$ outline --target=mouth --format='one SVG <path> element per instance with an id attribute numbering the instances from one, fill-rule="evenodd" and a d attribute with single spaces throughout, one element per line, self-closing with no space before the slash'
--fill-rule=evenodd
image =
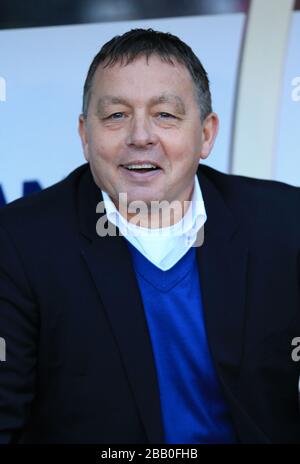
<path id="1" fill-rule="evenodd" d="M 135 179 L 146 179 L 155 176 L 160 173 L 162 172 L 162 170 L 160 166 L 156 163 L 146 161 L 140 162 L 142 161 L 136 161 L 138 162 L 133 162 L 120 165 L 120 166 L 125 173 L 129 176 Z"/>

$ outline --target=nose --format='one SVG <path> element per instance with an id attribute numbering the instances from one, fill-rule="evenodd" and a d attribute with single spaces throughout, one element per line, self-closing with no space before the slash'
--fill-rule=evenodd
<path id="1" fill-rule="evenodd" d="M 138 148 L 145 148 L 152 145 L 156 144 L 158 139 L 156 134 L 155 129 L 151 123 L 151 120 L 145 115 L 136 115 L 132 120 L 128 128 L 128 133 L 126 139 L 126 143 L 130 146 L 134 146 Z"/>

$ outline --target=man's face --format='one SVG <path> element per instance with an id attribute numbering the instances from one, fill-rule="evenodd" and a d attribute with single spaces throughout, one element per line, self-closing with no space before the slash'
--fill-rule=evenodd
<path id="1" fill-rule="evenodd" d="M 206 158 L 213 144 L 217 129 L 217 117 L 212 113 L 202 125 L 197 101 L 195 86 L 187 69 L 179 63 L 171 64 L 165 62 L 153 54 L 147 61 L 144 55 L 124 67 L 118 63 L 110 67 L 99 66 L 94 76 L 87 119 L 80 118 L 80 133 L 86 158 L 90 165 L 95 181 L 100 188 L 107 192 L 117 206 L 119 194 L 126 192 L 128 201 L 141 200 L 149 204 L 151 200 L 181 201 L 190 199 L 194 182 L 194 178 L 200 158 Z M 157 169 L 137 169 L 133 166 L 152 163 Z M 131 163 L 133 169 L 127 169 Z"/>

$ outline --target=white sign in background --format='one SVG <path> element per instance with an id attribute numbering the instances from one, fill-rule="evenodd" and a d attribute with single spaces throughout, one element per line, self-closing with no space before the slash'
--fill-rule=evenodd
<path id="1" fill-rule="evenodd" d="M 44 188 L 62 179 L 72 170 L 84 162 L 77 130 L 77 121 L 81 108 L 82 88 L 90 62 L 103 44 L 114 36 L 136 27 L 149 27 L 177 35 L 191 46 L 207 70 L 210 78 L 214 110 L 219 114 L 221 122 L 219 135 L 212 153 L 207 161 L 209 165 L 225 172 L 229 170 L 229 154 L 235 91 L 241 42 L 245 19 L 245 14 L 232 14 L 228 15 L 202 16 L 152 20 L 117 22 L 84 25 L 8 30 L 0 30 L 0 76 L 6 80 L 6 100 L 0 103 L 0 186 L 8 202 L 22 195 L 22 186 L 25 181 L 37 181 Z"/>
<path id="2" fill-rule="evenodd" d="M 278 138 L 275 149 L 276 155 L 274 162 L 274 178 L 293 185 L 300 186 L 300 55 L 299 51 L 300 47 L 300 11 L 295 11 L 292 16 L 289 41 L 288 43 L 286 60 L 284 70 L 282 97 L 278 123 Z"/>

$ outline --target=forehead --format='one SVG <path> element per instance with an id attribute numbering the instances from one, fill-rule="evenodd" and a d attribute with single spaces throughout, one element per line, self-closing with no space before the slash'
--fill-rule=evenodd
<path id="1" fill-rule="evenodd" d="M 116 94 L 119 95 L 125 94 L 129 97 L 136 97 L 151 98 L 156 95 L 170 94 L 183 98 L 187 98 L 194 97 L 195 91 L 195 85 L 188 69 L 182 64 L 172 58 L 173 64 L 163 60 L 159 56 L 153 55 L 148 58 L 144 55 L 127 64 L 123 64 L 120 62 L 104 67 L 102 63 L 98 67 L 93 78 L 92 92 L 98 96 L 109 94 L 110 95 Z"/>

